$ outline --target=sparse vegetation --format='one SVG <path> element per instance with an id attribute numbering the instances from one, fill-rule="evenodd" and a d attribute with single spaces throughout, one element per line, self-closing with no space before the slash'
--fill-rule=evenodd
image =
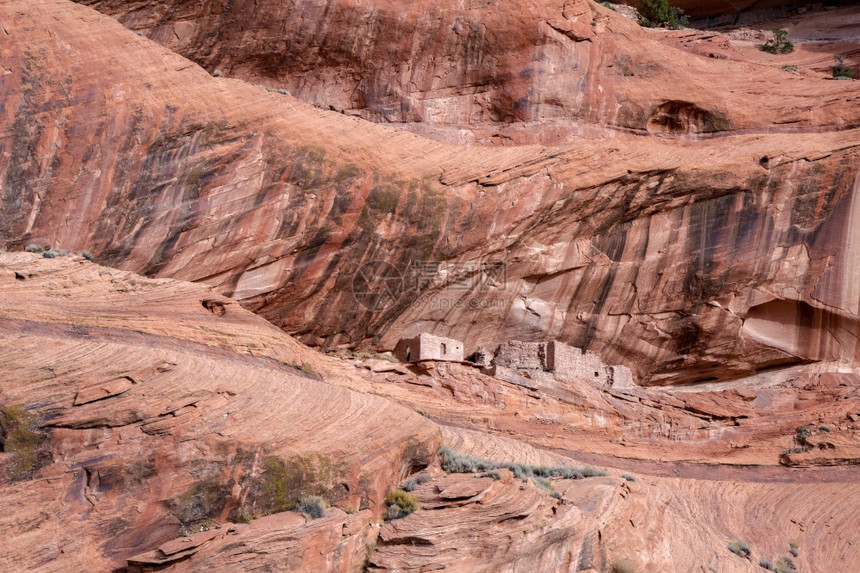
<path id="1" fill-rule="evenodd" d="M 26 245 L 24 249 L 26 252 L 35 253 L 42 253 L 45 249 L 42 247 L 38 245 L 31 243 Z"/>
<path id="2" fill-rule="evenodd" d="M 237 511 L 234 518 L 236 522 L 240 523 L 244 523 L 246 524 L 251 522 L 255 518 L 255 514 L 244 508 L 238 511 Z"/>
<path id="3" fill-rule="evenodd" d="M 418 484 L 415 479 L 409 479 L 401 485 L 401 489 L 406 492 L 412 492 L 417 488 Z"/>
<path id="4" fill-rule="evenodd" d="M 394 490 L 388 496 L 386 500 L 388 504 L 388 509 L 387 516 L 389 520 L 398 519 L 406 516 L 415 511 L 418 507 L 418 502 L 416 497 L 402 490 Z"/>
<path id="5" fill-rule="evenodd" d="M 823 424 L 818 427 L 819 432 L 831 432 L 831 428 L 830 426 L 826 424 Z"/>
<path id="6" fill-rule="evenodd" d="M 773 566 L 772 562 L 768 559 L 764 557 L 762 557 L 759 562 L 759 566 L 765 569 L 773 571 Z"/>
<path id="7" fill-rule="evenodd" d="M 223 483 L 215 476 L 196 483 L 182 494 L 166 503 L 173 514 L 182 524 L 181 531 L 184 534 L 202 530 L 209 529 L 215 524 L 216 519 L 230 498 L 231 484 Z"/>
<path id="8" fill-rule="evenodd" d="M 806 441 L 812 434 L 808 427 L 802 426 L 796 429 L 795 440 L 798 444 L 806 445 Z"/>
<path id="9" fill-rule="evenodd" d="M 29 479 L 42 467 L 50 463 L 52 458 L 47 442 L 47 436 L 37 429 L 37 418 L 33 413 L 29 412 L 21 405 L 15 405 L 0 409 L 0 451 L 13 454 L 8 472 L 9 479 L 16 481 Z"/>
<path id="10" fill-rule="evenodd" d="M 94 257 L 93 256 L 90 252 L 86 251 L 82 251 L 78 253 L 79 256 L 89 261 L 94 261 Z"/>
<path id="11" fill-rule="evenodd" d="M 324 516 L 327 504 L 322 497 L 315 495 L 310 495 L 301 497 L 296 507 L 297 511 L 307 516 L 312 519 L 317 519 Z"/>
<path id="12" fill-rule="evenodd" d="M 748 545 L 745 541 L 741 540 L 736 540 L 728 543 L 728 549 L 733 553 L 743 558 L 750 559 L 751 551 Z"/>
<path id="13" fill-rule="evenodd" d="M 780 28 L 775 28 L 772 30 L 773 34 L 773 38 L 769 39 L 763 44 L 760 47 L 761 50 L 772 54 L 782 54 L 794 52 L 794 44 L 788 40 L 788 31 Z"/>
<path id="14" fill-rule="evenodd" d="M 622 474 L 621 477 L 627 481 L 630 482 L 636 482 L 637 480 L 635 477 L 628 474 Z"/>
<path id="15" fill-rule="evenodd" d="M 793 573 L 796 571 L 796 567 L 791 557 L 786 556 L 782 556 L 777 559 L 774 565 L 773 569 L 774 573 Z"/>
<path id="16" fill-rule="evenodd" d="M 836 64 L 831 67 L 832 77 L 836 79 L 842 78 L 853 79 L 853 70 L 844 63 L 844 57 L 841 55 L 837 55 L 834 57 Z"/>
<path id="17" fill-rule="evenodd" d="M 639 19 L 642 26 L 655 28 L 662 27 L 673 29 L 683 28 L 688 24 L 689 19 L 680 8 L 671 6 L 667 0 L 642 0 L 642 6 L 639 10 Z"/>
<path id="18" fill-rule="evenodd" d="M 617 11 L 615 7 L 610 3 L 607 1 L 601 1 L 600 4 L 606 8 L 611 9 L 609 10 Z"/>
<path id="19" fill-rule="evenodd" d="M 445 471 L 451 473 L 481 473 L 504 468 L 510 470 L 516 478 L 526 481 L 531 478 L 545 478 L 556 477 L 568 479 L 581 479 L 586 477 L 607 476 L 607 472 L 588 466 L 576 467 L 554 466 L 536 466 L 511 462 L 499 462 L 454 451 L 445 445 L 439 451 L 440 464 Z"/>
<path id="20" fill-rule="evenodd" d="M 793 557 L 798 557 L 799 549 L 799 547 L 796 541 L 792 540 L 791 540 L 787 543 L 789 544 L 790 552 Z"/>
<path id="21" fill-rule="evenodd" d="M 317 455 L 306 457 L 296 456 L 286 459 L 275 456 L 263 457 L 260 474 L 245 483 L 248 493 L 242 505 L 234 509 L 229 519 L 239 522 L 243 514 L 257 518 L 280 512 L 297 509 L 302 499 L 312 496 L 318 496 L 334 504 L 340 500 L 342 495 L 334 485 L 343 481 L 344 463 L 335 461 L 326 456 Z"/>

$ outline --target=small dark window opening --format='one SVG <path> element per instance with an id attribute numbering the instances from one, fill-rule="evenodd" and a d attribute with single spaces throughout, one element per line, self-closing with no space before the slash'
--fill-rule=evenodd
<path id="1" fill-rule="evenodd" d="M 447 348 L 445 343 L 442 343 L 441 346 L 442 355 L 448 354 L 447 353 Z"/>

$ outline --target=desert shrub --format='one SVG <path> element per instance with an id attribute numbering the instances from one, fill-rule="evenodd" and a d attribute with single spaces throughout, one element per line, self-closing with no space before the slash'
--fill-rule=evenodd
<path id="1" fill-rule="evenodd" d="M 636 573 L 636 569 L 629 560 L 625 558 L 615 561 L 612 566 L 612 573 Z"/>
<path id="2" fill-rule="evenodd" d="M 799 67 L 795 65 L 785 65 L 780 68 L 784 71 L 792 73 L 796 73 L 799 71 Z"/>
<path id="3" fill-rule="evenodd" d="M 26 245 L 24 249 L 26 252 L 35 253 L 42 253 L 44 250 L 44 248 L 38 245 L 30 243 Z"/>
<path id="4" fill-rule="evenodd" d="M 398 519 L 406 516 L 415 511 L 418 507 L 418 502 L 416 497 L 402 490 L 393 490 L 388 496 L 386 500 L 388 504 L 388 519 Z"/>
<path id="5" fill-rule="evenodd" d="M 500 472 L 496 470 L 492 470 L 488 472 L 485 475 L 490 478 L 497 481 L 501 479 L 502 476 Z"/>
<path id="6" fill-rule="evenodd" d="M 826 424 L 823 424 L 819 426 L 818 430 L 821 432 L 831 432 L 831 428 L 830 426 Z"/>
<path id="7" fill-rule="evenodd" d="M 426 473 L 420 473 L 415 479 L 418 484 L 421 485 L 428 482 L 432 479 L 430 475 Z"/>
<path id="8" fill-rule="evenodd" d="M 793 557 L 798 557 L 798 549 L 799 547 L 796 541 L 792 540 L 791 540 L 787 543 L 789 544 L 790 552 L 791 553 Z"/>
<path id="9" fill-rule="evenodd" d="M 807 440 L 812 434 L 810 430 L 806 426 L 802 426 L 796 429 L 795 440 L 798 444 L 805 445 Z"/>
<path id="10" fill-rule="evenodd" d="M 403 491 L 410 492 L 414 491 L 418 485 L 416 479 L 409 479 L 400 486 Z"/>
<path id="11" fill-rule="evenodd" d="M 52 259 L 56 257 L 56 253 L 52 250 L 47 250 L 42 253 L 43 258 L 45 258 Z"/>
<path id="12" fill-rule="evenodd" d="M 245 508 L 242 508 L 235 513 L 235 521 L 239 523 L 250 523 L 256 517 L 252 512 Z"/>
<path id="13" fill-rule="evenodd" d="M 790 53 L 794 51 L 794 44 L 788 40 L 788 33 L 786 30 L 779 28 L 774 28 L 772 31 L 774 37 L 768 40 L 760 46 L 760 50 L 773 54 L 779 54 Z"/>
<path id="14" fill-rule="evenodd" d="M 773 567 L 772 563 L 769 559 L 762 557 L 759 562 L 759 566 L 765 569 L 770 570 L 772 571 Z"/>
<path id="15" fill-rule="evenodd" d="M 534 484 L 538 487 L 548 492 L 552 492 L 553 491 L 552 487 L 550 483 L 547 479 L 539 477 L 532 477 Z"/>
<path id="16" fill-rule="evenodd" d="M 665 27 L 673 29 L 681 28 L 687 25 L 689 20 L 681 9 L 670 5 L 668 0 L 642 0 L 642 6 L 639 10 L 640 25 L 647 27 Z"/>
<path id="17" fill-rule="evenodd" d="M 831 70 L 833 78 L 846 78 L 850 79 L 853 78 L 853 70 L 844 63 L 844 57 L 841 55 L 837 55 L 833 58 L 835 58 L 836 64 L 830 68 Z"/>
<path id="18" fill-rule="evenodd" d="M 606 1 L 601 1 L 600 4 L 606 8 L 611 9 L 609 10 L 617 11 L 616 9 L 610 2 Z"/>
<path id="19" fill-rule="evenodd" d="M 728 547 L 729 551 L 741 557 L 745 558 L 749 558 L 751 551 L 748 545 L 745 541 L 741 540 L 736 540 L 728 543 Z"/>
<path id="20" fill-rule="evenodd" d="M 77 254 L 81 257 L 82 257 L 87 260 L 92 262 L 94 259 L 93 255 L 90 252 L 86 251 L 82 251 Z"/>
<path id="21" fill-rule="evenodd" d="M 556 466 L 535 466 L 511 462 L 499 462 L 483 458 L 476 457 L 452 450 L 447 446 L 442 446 L 438 452 L 441 467 L 448 473 L 480 473 L 502 468 L 509 469 L 517 479 L 526 480 L 530 478 L 548 478 L 553 477 L 569 479 L 581 479 L 585 477 L 607 476 L 608 472 L 589 466 L 574 467 Z"/>
<path id="22" fill-rule="evenodd" d="M 551 494 L 553 498 L 557 499 L 558 500 L 563 500 L 564 498 L 564 496 L 562 492 L 560 492 L 556 491 Z"/>
<path id="23" fill-rule="evenodd" d="M 785 556 L 780 556 L 776 561 L 773 568 L 774 573 L 793 573 L 796 571 L 796 567 L 791 557 Z"/>
<path id="24" fill-rule="evenodd" d="M 636 478 L 628 474 L 622 474 L 621 477 L 627 481 L 630 482 L 636 482 L 637 480 Z"/>
<path id="25" fill-rule="evenodd" d="M 317 519 L 324 516 L 327 505 L 321 496 L 313 495 L 308 495 L 300 498 L 296 507 L 297 511 L 313 519 Z"/>

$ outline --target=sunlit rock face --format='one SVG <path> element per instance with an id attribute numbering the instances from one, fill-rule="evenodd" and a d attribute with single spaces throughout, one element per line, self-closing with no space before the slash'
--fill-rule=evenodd
<path id="1" fill-rule="evenodd" d="M 510 13 L 461 12 L 486 19 L 484 37 L 515 44 L 507 51 L 492 43 L 485 49 L 505 61 L 481 68 L 511 79 L 491 88 L 534 98 L 522 114 L 461 116 L 478 92 L 450 104 L 445 121 L 419 114 L 428 130 L 466 122 L 474 144 L 463 146 L 419 136 L 309 106 L 288 95 L 210 73 L 87 8 L 55 1 L 39 3 L 20 13 L 13 2 L 3 6 L 8 34 L 0 49 L 4 70 L 0 114 L 10 136 L 0 140 L 0 179 L 4 183 L 0 237 L 9 249 L 36 242 L 91 252 L 100 262 L 152 276 L 207 282 L 311 345 L 393 348 L 398 339 L 427 332 L 464 341 L 466 354 L 510 340 L 558 340 L 599 354 L 607 364 L 627 364 L 642 384 L 666 384 L 731 378 L 784 364 L 824 360 L 856 364 L 857 284 L 855 211 L 860 137 L 856 82 L 829 81 L 810 64 L 800 76 L 787 73 L 752 47 L 747 50 L 695 33 L 685 49 L 671 33 L 648 31 L 593 3 L 537 4 L 514 22 Z M 456 86 L 468 85 L 465 54 L 423 28 L 434 40 L 421 57 L 438 52 L 438 74 Z M 392 63 L 409 56 L 393 38 L 397 26 L 360 40 L 392 57 L 368 57 L 370 76 L 390 80 Z M 381 281 L 355 286 L 366 262 L 403 278 L 379 300 Z M 229 57 L 262 62 L 254 32 Z M 157 37 L 176 18 L 169 10 L 147 30 Z M 344 3 L 317 17 L 324 30 L 336 10 L 360 10 Z M 511 145 L 482 145 L 492 133 L 511 136 Z M 359 58 L 331 64 L 351 77 Z M 228 47 L 236 29 L 218 24 Z M 725 59 L 699 55 L 701 49 L 722 50 Z M 384 98 L 360 108 L 370 118 Z M 266 18 L 292 23 L 293 11 Z M 150 6 L 119 17 L 143 18 Z M 320 68 L 311 49 L 304 65 Z M 522 74 L 525 65 L 542 67 L 541 73 Z M 287 71 L 279 79 L 298 82 L 299 75 Z M 560 124 L 543 121 L 556 108 Z"/>

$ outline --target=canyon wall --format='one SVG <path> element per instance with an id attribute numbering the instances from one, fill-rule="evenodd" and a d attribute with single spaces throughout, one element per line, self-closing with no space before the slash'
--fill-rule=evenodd
<path id="1" fill-rule="evenodd" d="M 638 54 L 673 54 L 671 74 L 637 78 L 628 92 L 612 91 L 626 76 L 604 67 L 590 75 L 582 96 L 597 103 L 582 108 L 600 118 L 600 106 L 638 92 L 642 110 L 662 101 L 663 94 L 722 79 L 730 91 L 744 78 L 747 85 L 724 110 L 731 126 L 760 124 L 760 131 L 729 129 L 705 113 L 719 92 L 692 91 L 697 103 L 658 105 L 638 119 L 639 132 L 612 130 L 565 145 L 461 146 L 439 142 L 307 105 L 292 97 L 235 79 L 219 78 L 88 8 L 57 0 L 0 5 L 5 40 L 0 46 L 0 121 L 5 133 L 0 142 L 0 240 L 10 250 L 34 243 L 91 252 L 99 262 L 153 276 L 206 282 L 308 343 L 327 347 L 363 345 L 391 349 L 399 338 L 425 331 L 465 341 L 465 353 L 506 340 L 557 339 L 600 354 L 606 363 L 628 364 L 643 383 L 664 384 L 730 378 L 789 363 L 834 360 L 857 364 L 857 293 L 854 279 L 854 217 L 860 148 L 856 83 L 827 81 L 811 72 L 796 79 L 772 65 L 714 60 L 664 45 L 621 17 L 588 3 L 587 29 L 603 27 L 601 45 L 644 43 Z M 397 281 L 390 301 L 367 300 L 395 283 L 380 274 L 380 260 Z M 355 286 L 363 264 L 374 264 L 370 282 Z M 566 47 L 567 54 L 594 49 L 597 39 Z M 486 264 L 504 273 L 484 281 Z M 724 129 L 712 135 L 692 133 L 709 127 Z"/>

